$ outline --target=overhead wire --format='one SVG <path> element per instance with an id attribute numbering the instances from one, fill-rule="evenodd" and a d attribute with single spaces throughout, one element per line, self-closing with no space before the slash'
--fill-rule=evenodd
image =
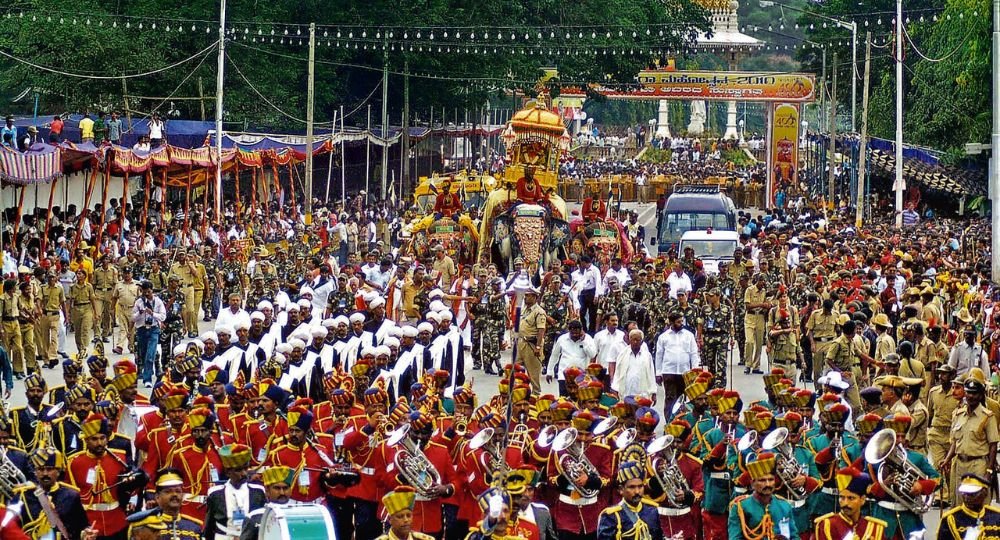
<path id="1" fill-rule="evenodd" d="M 0 56 L 5 57 L 38 70 L 44 71 L 58 75 L 73 78 L 92 80 L 119 80 L 132 79 L 146 77 L 171 70 L 185 64 L 214 49 L 220 41 L 216 40 L 210 44 L 210 45 L 191 56 L 164 67 L 145 72 L 132 74 L 114 75 L 95 75 L 69 72 L 46 66 L 29 61 L 0 49 Z"/>

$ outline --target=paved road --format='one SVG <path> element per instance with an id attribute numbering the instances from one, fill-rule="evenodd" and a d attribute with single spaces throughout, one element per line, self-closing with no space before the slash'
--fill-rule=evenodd
<path id="1" fill-rule="evenodd" d="M 761 375 L 744 375 L 741 367 L 734 364 L 738 362 L 738 353 L 734 353 L 728 379 L 734 389 L 740 393 L 745 404 L 765 398 Z M 498 376 L 487 375 L 480 371 L 469 371 L 468 376 L 473 380 L 473 387 L 479 398 L 480 403 L 487 401 L 489 396 L 497 392 Z M 647 231 L 655 231 L 655 204 L 623 203 L 622 208 L 639 209 L 640 223 L 646 226 Z M 21 406 L 25 404 L 23 383 L 15 380 L 15 388 L 10 401 L 12 406 Z M 43 369 L 45 377 L 50 386 L 62 384 L 61 368 L 51 370 Z M 940 512 L 935 510 L 925 515 L 925 523 L 931 532 L 936 533 Z M 559 394 L 556 382 L 550 384 L 542 381 L 542 389 L 544 393 Z M 76 351 L 72 337 L 68 336 L 66 341 L 67 353 L 75 355 Z M 112 349 L 109 344 L 106 349 L 109 353 L 110 365 L 119 359 L 121 355 L 110 354 Z M 200 322 L 201 331 L 206 331 L 214 328 L 214 323 Z M 663 392 L 661 388 L 658 392 L 657 403 L 663 403 Z M 510 361 L 510 354 L 508 350 L 502 354 L 505 363 Z M 570 210 L 579 209 L 579 204 L 570 204 Z M 762 365 L 766 365 L 766 353 Z M 149 392 L 144 389 L 140 389 L 144 394 Z M 471 362 L 467 361 L 466 365 L 471 367 Z"/>

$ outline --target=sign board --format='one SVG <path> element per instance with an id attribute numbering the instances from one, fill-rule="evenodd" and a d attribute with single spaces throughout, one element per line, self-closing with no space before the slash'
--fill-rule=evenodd
<path id="1" fill-rule="evenodd" d="M 775 104 L 772 109 L 770 127 L 768 139 L 768 148 L 767 207 L 773 207 L 777 205 L 776 197 L 779 191 L 783 193 L 782 202 L 786 204 L 792 193 L 798 190 L 798 142 L 800 126 L 800 116 L 798 104 Z"/>
<path id="2" fill-rule="evenodd" d="M 639 73 L 636 80 L 643 88 L 630 92 L 638 97 L 641 95 L 651 99 L 722 100 L 779 102 L 786 103 L 811 102 L 815 100 L 816 85 L 813 74 L 794 73 L 687 71 L 646 70 Z"/>

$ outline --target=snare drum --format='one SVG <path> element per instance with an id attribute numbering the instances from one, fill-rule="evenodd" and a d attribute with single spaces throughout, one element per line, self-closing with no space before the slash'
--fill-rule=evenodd
<path id="1" fill-rule="evenodd" d="M 331 515 L 325 506 L 317 504 L 302 504 L 304 505 L 282 506 L 268 505 L 265 509 L 261 522 L 258 540 L 336 540 L 336 535 Z"/>

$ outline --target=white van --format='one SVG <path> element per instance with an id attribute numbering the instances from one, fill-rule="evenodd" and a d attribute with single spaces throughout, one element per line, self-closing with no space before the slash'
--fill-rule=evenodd
<path id="1" fill-rule="evenodd" d="M 730 263 L 733 259 L 733 255 L 739 244 L 739 233 L 732 231 L 722 231 L 707 229 L 706 230 L 686 231 L 682 236 L 679 245 L 679 254 L 683 255 L 686 248 L 691 247 L 694 251 L 694 256 L 703 262 L 706 273 L 717 274 L 719 263 L 725 261 Z"/>

